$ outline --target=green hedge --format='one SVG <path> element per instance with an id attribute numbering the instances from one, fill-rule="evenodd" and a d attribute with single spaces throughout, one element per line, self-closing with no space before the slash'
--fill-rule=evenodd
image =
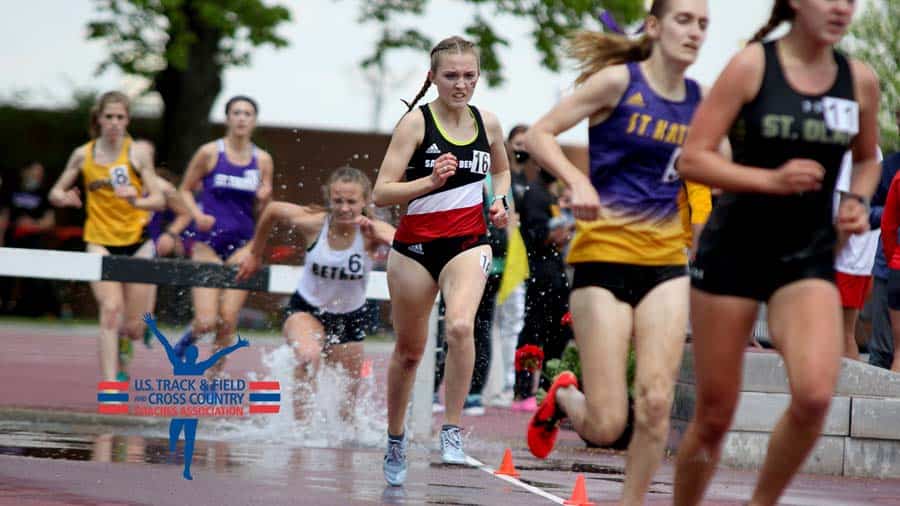
<path id="1" fill-rule="evenodd" d="M 74 148 L 88 141 L 88 110 L 84 108 L 59 110 L 24 109 L 8 105 L 0 105 L 0 136 L 4 144 L 4 152 L 0 164 L 4 178 L 17 172 L 20 167 L 32 160 L 40 161 L 46 167 L 48 181 L 54 180 L 61 172 L 69 156 Z M 138 118 L 132 118 L 129 130 L 134 137 L 156 140 L 160 122 L 158 118 Z"/>

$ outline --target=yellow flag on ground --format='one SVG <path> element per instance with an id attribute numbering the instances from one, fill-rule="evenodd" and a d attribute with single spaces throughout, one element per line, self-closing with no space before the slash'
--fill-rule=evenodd
<path id="1" fill-rule="evenodd" d="M 514 289 L 529 277 L 529 272 L 526 248 L 518 227 L 508 229 L 508 239 L 504 270 L 497 296 L 496 303 L 501 305 Z"/>

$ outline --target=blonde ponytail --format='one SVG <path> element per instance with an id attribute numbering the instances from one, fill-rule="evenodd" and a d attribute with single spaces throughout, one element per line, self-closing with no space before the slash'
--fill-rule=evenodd
<path id="1" fill-rule="evenodd" d="M 648 59 L 653 49 L 653 41 L 645 35 L 638 39 L 632 40 L 625 36 L 621 35 L 589 31 L 579 31 L 571 39 L 567 51 L 570 57 L 579 61 L 576 68 L 581 72 L 574 84 L 580 85 L 592 75 L 606 67 L 631 62 L 642 61 Z"/>

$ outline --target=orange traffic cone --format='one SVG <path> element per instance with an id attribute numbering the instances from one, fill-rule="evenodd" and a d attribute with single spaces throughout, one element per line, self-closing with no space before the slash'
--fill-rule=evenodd
<path id="1" fill-rule="evenodd" d="M 585 479 L 583 474 L 579 474 L 576 478 L 575 486 L 571 497 L 562 504 L 569 506 L 593 506 L 596 504 L 589 501 L 587 497 L 585 485 Z"/>
<path id="2" fill-rule="evenodd" d="M 509 476 L 517 479 L 520 475 L 516 470 L 514 466 L 511 452 L 510 448 L 506 448 L 502 462 L 498 470 L 493 473 L 496 475 L 504 475 Z"/>

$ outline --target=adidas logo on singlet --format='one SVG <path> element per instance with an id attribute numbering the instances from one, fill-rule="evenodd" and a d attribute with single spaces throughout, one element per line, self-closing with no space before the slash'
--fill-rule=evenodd
<path id="1" fill-rule="evenodd" d="M 426 149 L 425 153 L 428 154 L 438 154 L 441 152 L 437 145 L 434 143 Z"/>
<path id="2" fill-rule="evenodd" d="M 423 247 L 421 243 L 417 243 L 410 246 L 409 246 L 408 250 L 412 252 L 420 255 L 424 255 Z"/>
<path id="3" fill-rule="evenodd" d="M 636 92 L 629 97 L 626 101 L 626 104 L 635 106 L 640 107 L 645 107 L 646 105 L 642 96 L 641 92 Z"/>

